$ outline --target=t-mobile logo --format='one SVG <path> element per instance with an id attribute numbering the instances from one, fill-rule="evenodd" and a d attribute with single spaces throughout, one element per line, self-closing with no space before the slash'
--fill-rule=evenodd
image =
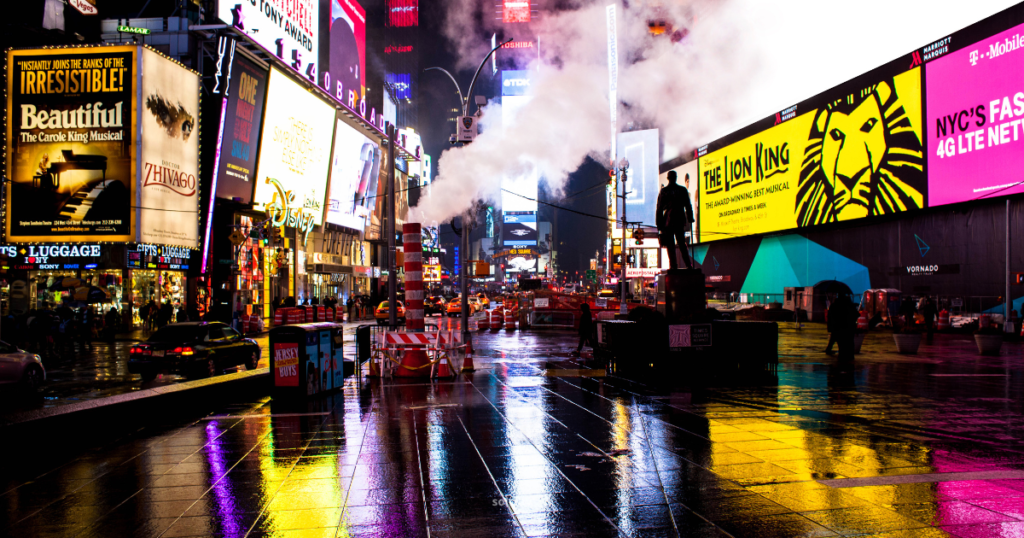
<path id="1" fill-rule="evenodd" d="M 970 53 L 969 58 L 972 65 L 972 67 L 976 65 L 979 58 L 979 53 L 976 49 Z"/>

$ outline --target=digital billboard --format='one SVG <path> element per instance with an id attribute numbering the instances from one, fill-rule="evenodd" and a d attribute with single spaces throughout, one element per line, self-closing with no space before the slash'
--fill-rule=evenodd
<path id="1" fill-rule="evenodd" d="M 244 204 L 252 203 L 259 135 L 266 94 L 268 71 L 236 53 L 231 70 L 231 76 L 227 89 L 228 97 L 224 105 L 220 141 L 216 196 L 228 199 L 235 199 Z"/>
<path id="2" fill-rule="evenodd" d="M 286 62 L 299 72 L 313 80 L 317 79 L 317 64 L 319 60 L 319 0 L 247 0 L 219 0 L 217 16 L 225 23 L 236 27 L 265 49 Z"/>
<path id="3" fill-rule="evenodd" d="M 360 97 L 365 95 L 366 17 L 364 8 L 355 0 L 332 0 L 331 11 L 329 62 L 329 75 L 334 82 L 333 88 L 340 82 L 343 93 L 351 90 L 356 92 Z"/>
<path id="4" fill-rule="evenodd" d="M 315 226 L 323 223 L 323 209 L 336 115 L 336 109 L 292 80 L 283 72 L 271 68 L 261 138 L 254 198 L 254 209 L 266 211 L 267 205 L 275 201 L 291 210 L 300 212 L 303 219 Z M 284 201 L 277 199 L 283 194 L 289 198 Z"/>
<path id="5" fill-rule="evenodd" d="M 10 50 L 7 54 L 7 141 L 6 238 L 10 242 L 134 241 L 136 171 L 137 46 L 35 50 Z"/>
<path id="6" fill-rule="evenodd" d="M 1018 169 L 1024 155 L 1019 139 L 1024 138 L 1024 87 L 1020 84 L 1024 76 L 1024 25 L 1019 25 L 929 62 L 926 67 L 928 139 L 928 165 L 929 205 L 933 206 L 1024 192 Z"/>
<path id="7" fill-rule="evenodd" d="M 418 26 L 418 4 L 419 0 L 386 0 L 387 20 L 387 25 L 394 27 L 413 27 Z"/>
<path id="8" fill-rule="evenodd" d="M 509 212 L 505 211 L 503 215 L 502 242 L 504 246 L 536 246 L 538 239 L 537 215 L 536 212 Z"/>
<path id="9" fill-rule="evenodd" d="M 537 212 L 538 175 L 531 170 L 518 175 L 505 177 L 502 182 L 501 205 L 503 212 Z M 501 74 L 502 93 L 501 110 L 503 128 L 508 128 L 514 121 L 519 112 L 529 101 L 532 97 L 527 95 L 530 85 L 530 72 L 526 70 L 504 70 Z"/>
<path id="10" fill-rule="evenodd" d="M 199 137 L 198 125 L 199 107 L 199 76 L 173 61 L 148 48 L 142 48 L 141 162 L 142 166 L 140 186 L 141 192 L 140 221 L 137 241 L 150 244 L 198 247 Z"/>
<path id="11" fill-rule="evenodd" d="M 922 75 L 920 66 L 908 70 L 901 59 L 776 116 L 775 124 L 699 157 L 700 240 L 707 241 L 903 212 L 924 207 L 927 199 L 927 183 L 924 168 L 922 110 Z"/>
<path id="12" fill-rule="evenodd" d="M 626 184 L 626 217 L 629 222 L 642 222 L 645 227 L 656 227 L 655 220 L 658 194 L 660 190 L 658 182 L 659 154 L 659 141 L 657 129 L 626 132 L 618 134 L 616 163 L 626 158 L 629 165 Z M 621 196 L 623 184 L 619 182 L 619 193 Z M 621 230 L 621 221 L 617 225 Z M 618 206 L 621 208 L 621 197 Z"/>
<path id="13" fill-rule="evenodd" d="M 331 164 L 330 189 L 328 203 L 327 222 L 357 230 L 363 230 L 366 225 L 366 219 L 373 212 L 376 202 L 376 189 L 381 166 L 381 154 L 378 144 L 339 119 L 336 125 L 333 154 Z"/>
<path id="14" fill-rule="evenodd" d="M 530 22 L 531 18 L 531 9 L 530 0 L 502 0 L 502 21 L 505 23 L 519 23 Z"/>

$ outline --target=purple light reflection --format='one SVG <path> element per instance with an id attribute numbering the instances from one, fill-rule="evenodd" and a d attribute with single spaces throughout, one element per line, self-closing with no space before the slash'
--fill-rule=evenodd
<path id="1" fill-rule="evenodd" d="M 227 483 L 227 476 L 228 467 L 225 462 L 223 444 L 220 439 L 221 433 L 218 421 L 210 421 L 205 428 L 208 440 L 205 451 L 211 472 L 215 479 L 213 490 L 219 516 L 223 529 L 224 536 L 245 536 L 247 529 L 242 528 L 235 512 L 234 497 Z"/>

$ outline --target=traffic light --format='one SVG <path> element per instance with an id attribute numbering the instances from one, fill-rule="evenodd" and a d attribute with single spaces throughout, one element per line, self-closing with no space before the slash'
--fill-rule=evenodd
<path id="1" fill-rule="evenodd" d="M 282 229 L 279 227 L 271 227 L 271 240 L 276 244 L 282 242 Z"/>
<path id="2" fill-rule="evenodd" d="M 638 229 L 634 230 L 632 234 L 632 238 L 634 239 L 635 245 L 639 246 L 643 244 L 644 238 L 644 234 L 643 230 L 638 228 Z"/>

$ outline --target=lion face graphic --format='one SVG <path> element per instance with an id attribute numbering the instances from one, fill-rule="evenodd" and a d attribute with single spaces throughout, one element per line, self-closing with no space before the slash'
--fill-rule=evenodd
<path id="1" fill-rule="evenodd" d="M 921 141 L 890 81 L 885 81 L 834 103 L 818 112 L 812 125 L 804 159 L 797 196 L 798 226 L 805 226 L 899 212 L 924 206 L 923 186 L 925 182 Z"/>

